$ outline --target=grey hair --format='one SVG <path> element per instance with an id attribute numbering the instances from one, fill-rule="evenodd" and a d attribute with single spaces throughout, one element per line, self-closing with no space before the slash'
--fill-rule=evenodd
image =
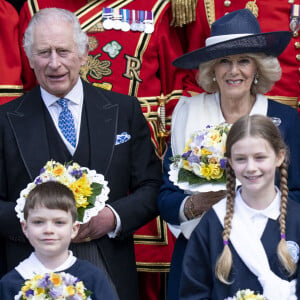
<path id="1" fill-rule="evenodd" d="M 87 49 L 88 45 L 88 37 L 85 32 L 82 31 L 80 24 L 75 14 L 67 10 L 58 8 L 46 8 L 42 9 L 35 14 L 30 21 L 28 26 L 25 32 L 23 40 L 23 46 L 28 59 L 32 59 L 32 49 L 34 41 L 34 32 L 35 28 L 41 24 L 47 23 L 48 21 L 60 23 L 60 22 L 71 23 L 73 26 L 73 35 L 75 44 L 76 44 L 79 56 L 82 57 L 85 53 Z"/>
<path id="2" fill-rule="evenodd" d="M 263 94 L 271 90 L 276 81 L 278 81 L 281 77 L 281 69 L 280 64 L 277 58 L 272 56 L 268 56 L 264 54 L 258 53 L 259 54 L 247 53 L 249 54 L 242 54 L 253 59 L 257 67 L 257 72 L 258 80 L 257 84 L 252 84 L 250 93 L 255 96 L 258 92 Z M 206 91 L 210 93 L 217 92 L 219 89 L 217 82 L 213 81 L 214 73 L 214 67 L 219 59 L 215 59 L 201 64 L 200 63 L 197 75 L 197 84 L 201 87 Z"/>

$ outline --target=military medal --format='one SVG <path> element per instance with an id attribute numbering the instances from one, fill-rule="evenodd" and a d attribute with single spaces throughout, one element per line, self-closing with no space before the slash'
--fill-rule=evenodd
<path id="1" fill-rule="evenodd" d="M 290 22 L 290 28 L 291 30 L 294 34 L 298 32 L 300 28 L 300 5 L 298 4 L 293 4 L 291 5 Z"/>
<path id="2" fill-rule="evenodd" d="M 112 9 L 110 8 L 103 8 L 103 20 L 104 18 L 103 24 L 103 28 L 107 30 L 111 30 L 113 28 L 112 13 Z"/>
<path id="3" fill-rule="evenodd" d="M 121 9 L 122 22 L 121 29 L 122 31 L 127 32 L 130 30 L 129 17 L 129 11 L 126 9 Z"/>
<path id="4" fill-rule="evenodd" d="M 153 20 L 153 16 L 152 11 L 145 11 L 145 19 L 144 24 L 145 22 L 145 27 L 144 32 L 148 34 L 149 34 L 153 33 L 154 29 Z"/>
<path id="5" fill-rule="evenodd" d="M 138 27 L 138 31 L 143 32 L 145 28 L 144 21 L 144 11 L 138 11 L 138 23 L 137 21 Z"/>
<path id="6" fill-rule="evenodd" d="M 118 30 L 120 30 L 122 26 L 121 16 L 118 8 L 114 8 L 113 11 L 112 24 L 113 22 L 113 29 Z"/>
<path id="7" fill-rule="evenodd" d="M 131 17 L 131 21 L 132 21 L 130 25 L 130 29 L 133 31 L 137 31 L 138 29 L 138 27 L 136 21 L 136 12 L 135 10 L 131 10 L 130 13 Z"/>

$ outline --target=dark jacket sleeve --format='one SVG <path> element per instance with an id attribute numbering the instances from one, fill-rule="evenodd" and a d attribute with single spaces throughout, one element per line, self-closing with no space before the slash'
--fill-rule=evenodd
<path id="1" fill-rule="evenodd" d="M 207 228 L 208 224 L 206 221 L 212 213 L 210 210 L 203 218 L 193 232 L 188 242 L 183 261 L 183 271 L 181 279 L 180 290 L 180 299 L 185 300 L 189 300 L 212 299 L 212 289 L 213 285 L 212 278 L 215 276 L 212 272 L 209 244 L 208 239 L 202 232 L 208 232 Z"/>
<path id="2" fill-rule="evenodd" d="M 131 136 L 130 142 L 130 147 L 129 151 L 124 158 L 129 160 L 129 164 L 124 164 L 128 169 L 123 171 L 120 164 L 120 170 L 110 170 L 116 174 L 110 176 L 112 180 L 116 180 L 115 175 L 117 176 L 120 184 L 116 184 L 116 189 L 124 182 L 128 181 L 128 188 L 127 195 L 109 203 L 117 212 L 121 218 L 122 230 L 124 235 L 133 233 L 135 230 L 144 225 L 158 215 L 157 198 L 161 182 L 162 172 L 161 163 L 155 153 L 153 145 L 151 141 L 150 129 L 140 107 L 139 101 L 135 98 L 124 100 L 130 100 L 130 110 L 125 104 L 120 103 L 120 119 L 129 124 L 129 132 Z"/>
<path id="3" fill-rule="evenodd" d="M 24 284 L 24 280 L 23 279 L 16 270 L 13 269 L 13 270 L 8 273 L 1 278 L 0 283 L 0 299 L 8 299 L 6 300 L 13 299 L 18 294 L 21 289 L 22 285 Z"/>
<path id="4" fill-rule="evenodd" d="M 160 214 L 164 220 L 171 224 L 175 225 L 179 225 L 179 212 L 181 204 L 187 195 L 180 188 L 176 186 L 169 180 L 169 176 L 168 172 L 169 172 L 171 163 L 170 158 L 172 155 L 171 147 L 169 147 L 165 156 L 163 164 L 163 184 L 160 189 L 158 200 L 158 205 Z"/>

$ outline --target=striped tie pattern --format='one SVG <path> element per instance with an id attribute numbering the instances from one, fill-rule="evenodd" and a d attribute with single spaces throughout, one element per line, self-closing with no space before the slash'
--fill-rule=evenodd
<path id="1" fill-rule="evenodd" d="M 76 146 L 76 135 L 74 121 L 73 116 L 71 112 L 68 107 L 68 104 L 69 100 L 64 98 L 60 98 L 60 99 L 56 101 L 61 107 L 62 109 L 61 113 L 59 114 L 58 125 L 62 133 L 68 142 L 75 148 Z"/>

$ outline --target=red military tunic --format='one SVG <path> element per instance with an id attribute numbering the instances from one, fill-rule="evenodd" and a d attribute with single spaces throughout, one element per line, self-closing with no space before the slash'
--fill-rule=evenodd
<path id="1" fill-rule="evenodd" d="M 18 14 L 12 5 L 6 1 L 0 0 L 0 26 L 1 30 L 0 39 L 0 65 L 1 69 L 0 76 L 0 104 L 3 104 L 18 97 L 22 95 L 23 91 L 23 86 L 21 80 L 21 60 L 18 36 L 18 28 L 19 18 Z"/>
<path id="2" fill-rule="evenodd" d="M 165 113 L 160 109 L 165 107 L 166 125 L 166 131 L 170 128 L 171 117 L 172 111 L 183 91 L 183 82 L 187 71 L 178 70 L 171 65 L 172 61 L 183 53 L 178 35 L 174 28 L 170 26 L 171 16 L 170 1 L 142 0 L 122 0 L 88 1 L 83 0 L 73 1 L 49 0 L 29 0 L 23 7 L 20 14 L 21 38 L 33 13 L 39 9 L 47 7 L 56 7 L 68 9 L 76 13 L 84 30 L 88 33 L 90 50 L 87 64 L 82 69 L 81 77 L 97 86 L 118 92 L 138 97 L 144 114 L 148 121 L 151 130 L 153 142 L 160 156 L 163 151 L 161 146 L 165 142 L 158 137 L 163 136 L 167 133 L 160 129 L 160 125 L 157 121 L 158 115 Z M 138 271 L 145 272 L 168 272 L 173 248 L 174 238 L 163 221 L 158 217 L 135 233 L 135 242 L 136 258 Z M 124 32 L 120 30 L 104 30 L 102 22 L 102 9 L 108 7 L 132 10 L 152 11 L 154 20 L 154 31 L 150 34 L 132 31 Z M 24 74 L 27 89 L 32 87 L 36 84 L 34 76 L 28 65 L 27 60 L 23 56 L 24 66 Z"/>
<path id="3" fill-rule="evenodd" d="M 261 26 L 262 32 L 275 31 L 289 31 L 291 3 L 300 4 L 300 0 L 259 0 L 255 1 L 237 0 L 228 1 L 220 0 L 198 0 L 196 10 L 196 20 L 186 26 L 186 38 L 185 42 L 187 47 L 186 50 L 191 51 L 204 46 L 205 40 L 210 34 L 210 26 L 215 20 L 232 11 L 244 8 L 248 5 L 258 9 L 258 14 L 257 18 Z M 282 69 L 282 78 L 276 83 L 271 91 L 267 93 L 269 98 L 297 107 L 300 100 L 300 38 L 298 32 L 292 39 L 285 51 L 279 57 L 280 64 Z"/>

